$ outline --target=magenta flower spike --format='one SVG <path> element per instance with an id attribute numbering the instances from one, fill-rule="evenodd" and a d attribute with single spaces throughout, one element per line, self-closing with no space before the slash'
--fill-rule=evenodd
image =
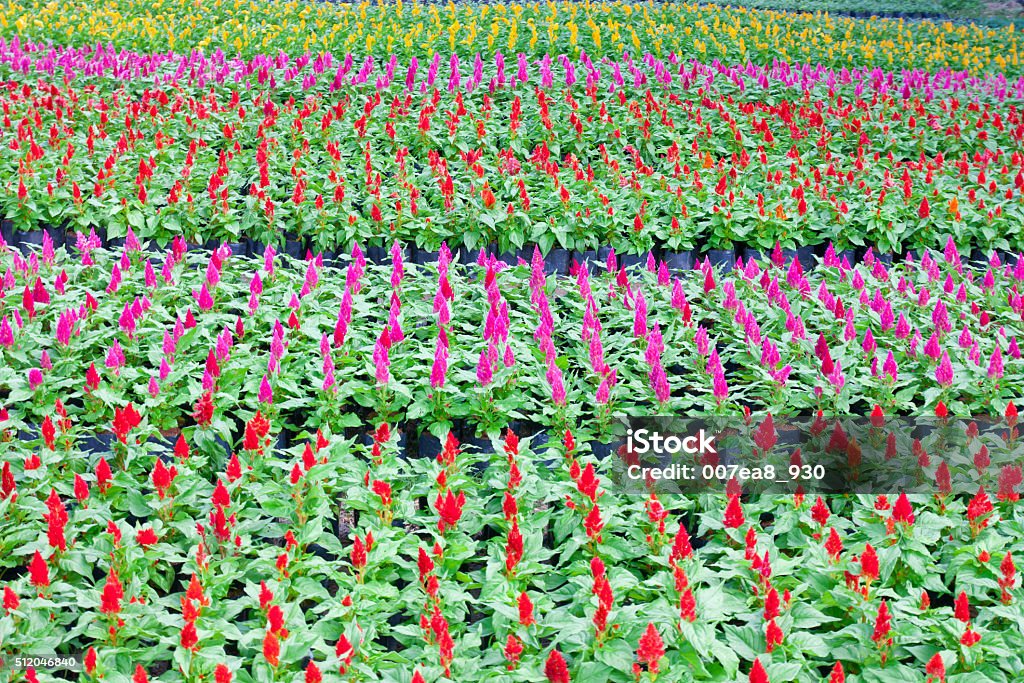
<path id="1" fill-rule="evenodd" d="M 713 381 L 713 395 L 718 403 L 721 404 L 728 396 L 728 386 L 724 374 L 720 369 L 714 372 Z"/>
<path id="2" fill-rule="evenodd" d="M 259 402 L 268 405 L 273 405 L 273 391 L 266 374 L 262 378 L 258 392 L 258 398 Z"/>
<path id="3" fill-rule="evenodd" d="M 477 382 L 482 386 L 486 387 L 492 382 L 493 376 L 491 361 L 488 351 L 486 349 L 481 351 L 478 362 L 476 372 Z"/>
<path id="4" fill-rule="evenodd" d="M 883 373 L 889 377 L 894 382 L 896 382 L 898 378 L 898 367 L 893 354 L 891 350 L 889 350 L 886 358 L 883 364 L 882 369 Z"/>
<path id="5" fill-rule="evenodd" d="M 1004 366 L 1000 347 L 997 343 L 990 357 L 987 374 L 990 379 L 999 379 L 1003 377 L 1004 371 Z"/>
<path id="6" fill-rule="evenodd" d="M 944 387 L 952 386 L 954 375 L 950 360 L 948 353 L 944 350 L 942 353 L 941 359 L 935 371 L 935 377 L 939 384 Z"/>
<path id="7" fill-rule="evenodd" d="M 198 293 L 194 293 L 198 305 L 201 311 L 208 311 L 213 308 L 214 302 L 210 292 L 204 282 Z"/>

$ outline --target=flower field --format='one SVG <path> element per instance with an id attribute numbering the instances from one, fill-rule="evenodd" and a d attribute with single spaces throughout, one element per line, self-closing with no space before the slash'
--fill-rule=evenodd
<path id="1" fill-rule="evenodd" d="M 852 18 L 666 3 L 466 4 L 116 1 L 50 3 L 0 3 L 0 681 L 251 683 L 373 681 L 860 683 L 1018 681 L 1024 640 L 1018 563 L 1024 554 L 1022 447 L 1017 416 L 1024 382 L 1024 76 L 1014 27 Z M 709 481 L 678 489 L 624 473 L 646 461 L 623 440 L 623 423 L 684 416 L 726 426 L 743 451 L 691 457 Z M 759 480 L 766 471 L 791 473 L 785 482 Z"/>

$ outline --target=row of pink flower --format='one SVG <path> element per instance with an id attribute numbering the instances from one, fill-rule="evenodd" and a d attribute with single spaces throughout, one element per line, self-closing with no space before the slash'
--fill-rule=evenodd
<path id="1" fill-rule="evenodd" d="M 820 397 L 842 392 L 851 371 L 881 387 L 894 387 L 907 372 L 954 393 L 980 380 L 994 387 L 1019 381 L 1021 350 L 1011 322 L 1024 312 L 1020 283 L 1024 281 L 1024 257 L 1005 265 L 994 254 L 984 274 L 969 270 L 951 240 L 938 259 L 927 254 L 918 262 L 909 260 L 897 279 L 870 252 L 862 267 L 853 268 L 829 249 L 824 259 L 825 273 L 814 286 L 796 259 L 786 263 L 777 249 L 768 268 L 751 261 L 738 263 L 738 276 L 722 279 L 705 260 L 697 265 L 694 278 L 678 279 L 651 255 L 647 262 L 648 278 L 631 274 L 609 257 L 607 291 L 592 290 L 590 269 L 577 268 L 574 281 L 584 308 L 579 337 L 582 377 L 571 381 L 593 382 L 596 405 L 608 404 L 621 372 L 632 372 L 629 362 L 614 370 L 605 362 L 601 318 L 621 307 L 633 324 L 623 341 L 636 340 L 652 396 L 664 405 L 674 395 L 663 357 L 667 346 L 693 356 L 694 369 L 703 370 L 709 391 L 720 406 L 729 400 L 730 392 L 720 348 L 739 342 L 743 352 L 730 351 L 729 360 L 764 369 L 778 390 L 790 385 L 795 363 L 803 363 L 797 383 Z M 509 339 L 534 339 L 552 405 L 565 407 L 568 381 L 559 365 L 557 344 L 573 344 L 575 320 L 560 320 L 551 305 L 539 251 L 529 265 L 530 302 L 537 322 L 532 334 L 512 334 L 509 305 L 499 289 L 504 263 L 482 253 L 478 260 L 488 304 L 475 357 L 477 383 L 489 387 L 500 364 L 510 369 L 518 364 Z M 100 304 L 92 294 L 75 286 L 83 299 L 70 307 L 50 309 L 51 290 L 62 296 L 68 283 L 67 271 L 41 267 L 57 263 L 48 235 L 41 254 L 22 259 L 16 252 L 0 283 L 0 350 L 13 347 L 32 327 L 33 318 L 51 319 L 55 347 L 39 349 L 39 365 L 25 369 L 30 388 L 35 391 L 52 368 L 51 351 L 67 352 L 81 332 L 81 325 Z M 194 278 L 181 270 L 186 246 L 179 237 L 165 255 L 160 277 L 150 259 L 141 259 L 141 244 L 131 232 L 121 256 L 111 262 L 106 293 L 114 296 L 131 272 L 145 290 L 118 304 L 117 327 L 121 333 L 86 370 L 86 388 L 99 387 L 98 363 L 116 375 L 126 364 L 123 342 L 134 342 L 158 288 Z M 305 276 L 272 326 L 266 372 L 260 383 L 260 402 L 273 403 L 273 377 L 279 373 L 287 344 L 286 329 L 298 330 L 308 299 L 322 285 L 322 261 L 318 256 L 305 262 Z M 322 391 L 336 391 L 333 351 L 345 348 L 353 318 L 353 301 L 365 284 L 366 258 L 356 245 L 346 273 L 333 334 L 321 334 Z M 372 361 L 377 386 L 389 386 L 392 347 L 405 340 L 402 319 L 404 260 L 397 243 L 392 250 L 390 306 L 373 344 Z M 449 280 L 450 253 L 444 248 L 437 266 L 437 286 L 432 306 L 438 322 L 430 389 L 444 388 L 449 371 L 449 337 L 456 297 Z M 191 308 L 163 332 L 159 372 L 149 380 L 149 393 L 155 398 L 169 375 L 183 331 L 197 324 Z M 202 281 L 193 285 L 194 304 L 201 314 L 214 310 L 228 251 L 219 248 L 206 262 Z M 235 339 L 245 334 L 241 317 L 233 329 L 223 325 L 206 357 L 201 386 L 212 392 Z M 261 306 L 264 278 L 274 278 L 278 255 L 268 246 L 261 267 L 250 274 L 248 312 L 254 317 Z M 78 240 L 82 266 L 92 266 L 96 240 L 83 234 Z M 709 330 L 702 321 L 714 313 L 723 320 Z M 814 316 L 817 338 L 806 330 L 808 316 Z M 829 337 L 825 336 L 827 320 L 835 321 Z M 807 367 L 808 352 L 816 359 Z"/>
<path id="2" fill-rule="evenodd" d="M 779 87 L 810 91 L 820 88 L 851 87 L 856 96 L 896 94 L 904 98 L 919 97 L 928 100 L 958 91 L 1003 100 L 1024 98 L 1024 75 L 1014 80 L 1000 74 L 977 77 L 966 71 L 941 70 L 933 73 L 923 70 L 886 71 L 880 68 L 834 69 L 820 65 L 792 64 L 776 59 L 771 65 L 725 64 L 716 59 L 706 63 L 673 54 L 664 61 L 647 52 L 637 60 L 626 53 L 619 59 L 604 57 L 594 60 L 584 52 L 577 61 L 563 55 L 532 60 L 522 53 L 512 57 L 498 52 L 492 57 L 435 54 L 430 61 L 414 58 L 402 65 L 396 55 L 381 60 L 369 55 L 361 60 L 350 53 L 342 57 L 329 52 L 292 56 L 282 53 L 245 58 L 227 56 L 219 49 L 208 56 L 198 49 L 186 54 L 171 52 L 144 54 L 101 45 L 77 47 L 24 43 L 16 36 L 9 41 L 0 37 L 0 65 L 24 76 L 43 74 L 68 78 L 106 78 L 122 81 L 151 80 L 156 84 L 185 82 L 201 89 L 213 84 L 250 83 L 253 76 L 260 86 L 274 87 L 296 80 L 304 90 L 327 87 L 332 91 L 342 87 L 372 82 L 379 89 L 387 89 L 397 79 L 409 90 L 425 90 L 436 84 L 471 91 L 483 85 L 492 91 L 519 83 L 551 87 L 557 82 L 569 85 L 579 83 L 613 90 L 626 87 L 720 86 L 766 90 Z"/>

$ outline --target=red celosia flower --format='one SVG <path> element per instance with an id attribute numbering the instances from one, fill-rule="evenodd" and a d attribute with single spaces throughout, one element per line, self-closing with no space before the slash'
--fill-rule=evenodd
<path id="1" fill-rule="evenodd" d="M 988 524 L 988 516 L 993 510 L 992 504 L 983 487 L 979 487 L 978 492 L 970 502 L 967 511 L 967 515 L 972 531 L 975 535 Z"/>
<path id="2" fill-rule="evenodd" d="M 109 489 L 112 478 L 112 473 L 108 463 L 105 458 L 101 457 L 95 468 L 95 474 L 97 482 L 97 486 L 101 493 L 105 493 Z"/>
<path id="3" fill-rule="evenodd" d="M 141 665 L 137 665 L 133 674 L 132 679 L 133 683 L 148 683 L 149 679 L 146 671 Z"/>
<path id="4" fill-rule="evenodd" d="M 124 597 L 123 588 L 120 579 L 112 568 L 108 575 L 103 589 L 101 593 L 101 601 L 100 612 L 106 614 L 118 614 L 121 610 L 121 601 Z"/>
<path id="5" fill-rule="evenodd" d="M 208 427 L 211 423 L 213 415 L 213 399 L 211 391 L 206 391 L 200 399 L 195 403 L 193 416 L 197 423 L 203 427 Z"/>
<path id="6" fill-rule="evenodd" d="M 658 662 L 665 654 L 665 650 L 664 643 L 653 623 L 649 622 L 648 626 L 639 640 L 637 651 L 637 660 L 646 666 L 648 671 L 652 674 L 658 674 Z"/>
<path id="7" fill-rule="evenodd" d="M 122 444 L 127 444 L 127 435 L 131 429 L 138 427 L 141 422 L 141 417 L 135 409 L 131 402 L 126 407 L 122 408 L 115 407 L 115 415 L 113 421 L 113 431 Z"/>
<path id="8" fill-rule="evenodd" d="M 895 504 L 892 509 L 892 518 L 894 522 L 907 525 L 912 525 L 915 520 L 913 509 L 905 492 L 901 492 Z"/>
<path id="9" fill-rule="evenodd" d="M 50 585 L 48 569 L 46 562 L 38 550 L 36 550 L 29 567 L 30 584 L 38 588 L 42 588 Z"/>
<path id="10" fill-rule="evenodd" d="M 674 564 L 680 560 L 689 558 L 693 556 L 693 549 L 690 541 L 690 537 L 684 525 L 680 523 L 679 528 L 676 534 L 670 556 L 670 563 Z"/>
<path id="11" fill-rule="evenodd" d="M 75 473 L 73 488 L 75 497 L 79 504 L 85 507 L 85 502 L 89 495 L 89 485 L 80 475 Z"/>
<path id="12" fill-rule="evenodd" d="M 748 676 L 749 683 L 770 683 L 767 673 L 763 666 L 756 657 Z"/>
<path id="13" fill-rule="evenodd" d="M 136 541 L 141 547 L 145 548 L 158 542 L 158 538 L 156 533 L 151 527 L 144 527 L 146 528 L 139 529 L 136 534 Z"/>
<path id="14" fill-rule="evenodd" d="M 46 415 L 41 426 L 41 430 L 45 445 L 49 451 L 55 450 L 55 429 L 50 415 Z"/>
<path id="15" fill-rule="evenodd" d="M 220 663 L 215 667 L 214 676 L 215 683 L 231 683 L 233 676 L 232 672 L 227 665 Z"/>
<path id="16" fill-rule="evenodd" d="M 92 675 L 95 673 L 97 664 L 97 653 L 94 647 L 90 647 L 85 655 L 84 662 L 84 669 L 87 674 Z"/>
<path id="17" fill-rule="evenodd" d="M 782 644 L 784 636 L 783 632 L 774 619 L 767 622 L 765 635 L 766 639 L 766 652 L 771 653 L 776 645 Z"/>
<path id="18" fill-rule="evenodd" d="M 166 468 L 161 458 L 157 457 L 154 468 L 151 474 L 151 479 L 155 489 L 156 489 L 161 500 L 165 498 L 172 483 L 177 474 L 176 467 L 172 465 L 170 469 Z"/>
<path id="19" fill-rule="evenodd" d="M 919 218 L 924 219 L 928 218 L 930 215 L 930 208 L 927 197 L 923 197 L 921 202 L 919 206 L 918 212 Z"/>
<path id="20" fill-rule="evenodd" d="M 945 665 L 940 653 L 936 652 L 931 658 L 926 665 L 925 671 L 928 676 L 926 683 L 944 683 L 946 675 Z"/>
<path id="21" fill-rule="evenodd" d="M 47 533 L 49 545 L 57 550 L 64 551 L 67 549 L 65 534 L 65 529 L 68 519 L 66 508 L 54 489 L 51 489 L 51 493 L 47 499 L 46 504 L 49 512 L 44 515 L 48 525 Z"/>
<path id="22" fill-rule="evenodd" d="M 565 660 L 561 653 L 557 650 L 552 650 L 547 659 L 545 665 L 545 675 L 550 683 L 570 683 L 570 678 Z"/>
<path id="23" fill-rule="evenodd" d="M 91 363 L 86 372 L 86 379 L 85 390 L 87 394 L 99 388 L 101 379 L 94 363 Z"/>
<path id="24" fill-rule="evenodd" d="M 6 612 L 9 612 L 18 609 L 20 605 L 20 601 L 17 595 L 10 586 L 5 586 L 4 590 L 3 605 Z"/>
<path id="25" fill-rule="evenodd" d="M 355 654 L 354 649 L 344 633 L 339 638 L 335 647 L 335 654 L 338 659 L 342 661 L 340 668 L 340 673 L 344 674 L 352 660 Z"/>
<path id="26" fill-rule="evenodd" d="M 600 532 L 604 525 L 604 523 L 601 517 L 599 508 L 595 503 L 585 519 L 584 524 L 587 535 L 592 539 L 598 542 L 602 541 Z"/>
<path id="27" fill-rule="evenodd" d="M 231 502 L 230 495 L 222 480 L 218 479 L 212 498 L 212 503 L 217 506 L 226 507 L 230 506 Z"/>
<path id="28" fill-rule="evenodd" d="M 570 430 L 566 430 L 563 440 L 563 445 L 565 449 L 567 456 L 574 452 L 576 448 L 576 442 L 574 437 Z"/>
<path id="29" fill-rule="evenodd" d="M 875 580 L 879 577 L 879 564 L 877 555 L 873 547 L 869 544 L 867 544 L 864 551 L 861 556 L 861 571 L 860 576 L 868 583 Z"/>
<path id="30" fill-rule="evenodd" d="M 970 619 L 970 608 L 969 599 L 965 592 L 962 590 L 955 600 L 954 616 L 958 620 L 964 623 L 969 623 Z"/>
<path id="31" fill-rule="evenodd" d="M 523 645 L 514 635 L 509 634 L 505 645 L 503 649 L 504 656 L 509 663 L 508 670 L 513 670 L 518 662 L 523 650 Z"/>
<path id="32" fill-rule="evenodd" d="M 275 634 L 283 636 L 286 632 L 284 628 L 284 614 L 282 608 L 278 605 L 270 605 L 267 611 L 267 616 L 268 630 Z"/>
<path id="33" fill-rule="evenodd" d="M 981 640 L 981 636 L 969 626 L 968 626 L 960 640 L 961 644 L 967 647 L 972 647 Z"/>
<path id="34" fill-rule="evenodd" d="M 519 454 L 519 437 L 510 429 L 508 429 L 504 441 L 504 449 L 506 454 L 511 458 Z"/>
<path id="35" fill-rule="evenodd" d="M 495 196 L 489 185 L 485 182 L 484 186 L 481 192 L 481 198 L 486 209 L 492 208 L 496 202 Z"/>
<path id="36" fill-rule="evenodd" d="M 695 598 L 691 588 L 686 588 L 680 598 L 680 614 L 682 619 L 691 622 L 697 621 Z"/>
<path id="37" fill-rule="evenodd" d="M 1004 604 L 1008 604 L 1012 601 L 1012 597 L 1009 591 L 1015 585 L 1016 567 L 1011 552 L 1008 551 L 1000 564 L 1000 570 L 1002 577 L 997 580 L 1002 592 L 1001 599 Z"/>
<path id="38" fill-rule="evenodd" d="M 270 427 L 269 422 L 259 411 L 246 423 L 244 438 L 243 448 L 248 451 L 258 451 L 262 452 L 265 438 L 269 432 Z"/>
<path id="39" fill-rule="evenodd" d="M 190 455 L 190 449 L 188 444 L 183 435 L 179 435 L 174 448 L 175 457 L 180 461 L 183 461 L 188 459 Z"/>
<path id="40" fill-rule="evenodd" d="M 518 602 L 519 620 L 521 625 L 526 626 L 536 623 L 533 614 L 534 605 L 525 591 L 519 595 Z"/>
<path id="41" fill-rule="evenodd" d="M 880 606 L 876 617 L 876 621 L 871 639 L 882 648 L 891 642 L 891 638 L 889 638 L 891 617 L 886 603 L 883 599 Z"/>
<path id="42" fill-rule="evenodd" d="M 260 609 L 266 610 L 273 600 L 274 598 L 273 592 L 267 587 L 265 581 L 261 581 L 259 595 Z"/>
<path id="43" fill-rule="evenodd" d="M 200 617 L 200 609 L 187 597 L 182 597 L 181 602 L 182 618 L 187 623 L 193 623 Z"/>
<path id="44" fill-rule="evenodd" d="M 509 575 L 513 574 L 517 565 L 522 558 L 523 554 L 523 538 L 519 530 L 517 521 L 513 520 L 512 525 L 508 533 L 506 548 L 506 570 Z"/>
<path id="45" fill-rule="evenodd" d="M 264 657 L 271 666 L 276 668 L 279 664 L 280 644 L 278 637 L 273 632 L 268 630 L 264 636 L 262 649 Z"/>
<path id="46" fill-rule="evenodd" d="M 724 514 L 723 523 L 726 528 L 738 528 L 745 523 L 745 519 L 738 495 L 731 495 Z"/>
<path id="47" fill-rule="evenodd" d="M 449 488 L 446 497 L 439 493 L 435 501 L 435 507 L 440 518 L 438 522 L 438 528 L 442 533 L 448 528 L 455 528 L 462 515 L 462 509 L 465 503 L 465 495 L 461 491 L 456 497 Z"/>
<path id="48" fill-rule="evenodd" d="M 238 459 L 237 454 L 232 453 L 232 455 L 228 462 L 225 472 L 227 478 L 229 482 L 234 482 L 241 478 L 242 474 L 240 461 Z"/>
<path id="49" fill-rule="evenodd" d="M 420 546 L 417 563 L 421 583 L 423 582 L 428 574 L 433 570 L 435 565 L 433 561 L 424 549 Z"/>
<path id="50" fill-rule="evenodd" d="M 366 566 L 367 560 L 367 549 L 363 540 L 356 534 L 351 552 L 351 561 L 354 567 L 361 571 Z"/>
<path id="51" fill-rule="evenodd" d="M 820 526 L 824 527 L 830 515 L 830 511 L 827 505 L 822 498 L 818 496 L 814 505 L 811 509 L 812 517 Z"/>
<path id="52" fill-rule="evenodd" d="M 322 679 L 322 675 L 318 666 L 311 659 L 307 665 L 305 672 L 305 683 L 321 683 Z"/>
<path id="53" fill-rule="evenodd" d="M 198 643 L 198 634 L 194 623 L 187 621 L 181 631 L 180 638 L 181 647 L 188 650 L 194 650 Z"/>
<path id="54" fill-rule="evenodd" d="M 778 591 L 772 586 L 765 596 L 765 605 L 763 613 L 765 621 L 771 621 L 779 616 L 780 600 Z"/>
<path id="55" fill-rule="evenodd" d="M 845 674 L 841 662 L 837 661 L 832 669 L 828 683 L 845 683 Z"/>

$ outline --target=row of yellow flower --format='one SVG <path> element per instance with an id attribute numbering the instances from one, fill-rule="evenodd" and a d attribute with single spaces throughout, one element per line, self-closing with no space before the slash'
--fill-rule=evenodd
<path id="1" fill-rule="evenodd" d="M 5 0 L 0 3 L 0 30 L 4 35 L 76 45 L 102 42 L 142 51 L 217 49 L 246 56 L 280 49 L 290 53 L 323 51 L 430 56 L 436 51 L 529 53 L 606 54 L 649 51 L 662 56 L 674 52 L 704 60 L 717 58 L 730 62 L 780 60 L 842 66 L 914 67 L 935 70 L 947 67 L 978 72 L 1020 73 L 1022 42 L 1012 26 L 998 29 L 944 22 L 846 18 L 670 3 L 589 2 L 475 5 L 401 3 L 268 2 L 260 0 Z"/>

